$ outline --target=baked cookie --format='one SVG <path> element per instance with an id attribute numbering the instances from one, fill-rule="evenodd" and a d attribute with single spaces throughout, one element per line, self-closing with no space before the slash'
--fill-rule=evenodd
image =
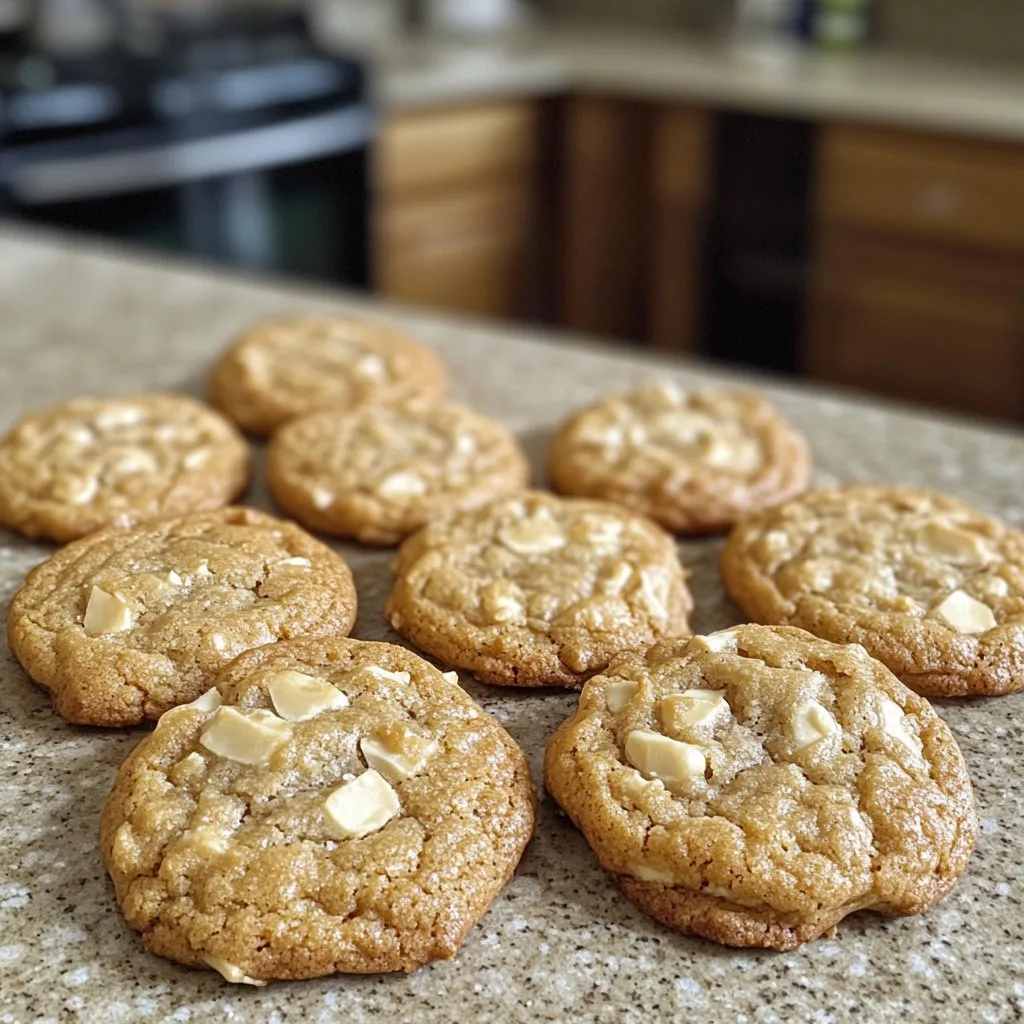
<path id="1" fill-rule="evenodd" d="M 917 693 L 938 696 L 993 695 L 1024 689 L 1024 535 L 956 499 L 928 491 L 857 485 L 834 491 L 817 491 L 742 523 L 729 539 L 722 556 L 722 574 L 732 598 L 756 621 L 798 625 L 827 640 L 860 643 Z"/>
<path id="2" fill-rule="evenodd" d="M 602 865 L 645 913 L 676 929 L 730 945 L 790 949 L 826 933 L 847 915 L 865 908 L 891 917 L 919 914 L 947 894 L 964 871 L 975 840 L 977 822 L 971 782 L 957 743 L 927 701 L 912 693 L 858 645 L 838 646 L 789 627 L 743 626 L 687 641 L 664 641 L 643 652 L 626 653 L 584 686 L 577 713 L 560 727 L 546 748 L 545 787 L 587 838 Z"/>
<path id="3" fill-rule="evenodd" d="M 437 355 L 403 332 L 385 324 L 350 317 L 337 316 L 300 318 L 266 323 L 242 335 L 223 355 L 213 370 L 210 400 L 251 436 L 267 437 L 278 425 L 297 415 L 325 408 L 348 410 L 366 402 L 392 402 L 413 396 L 438 397 L 447 385 L 447 375 Z"/>
<path id="4" fill-rule="evenodd" d="M 12 651 L 33 680 L 50 691 L 55 710 L 71 723 L 122 727 L 157 718 L 171 707 L 193 700 L 211 686 L 214 675 L 241 652 L 288 637 L 346 634 L 355 622 L 356 596 L 351 573 L 343 560 L 298 527 L 249 509 L 232 508 L 175 519 L 153 521 L 128 530 L 99 532 L 65 546 L 31 572 L 11 603 L 7 633 Z"/>
<path id="5" fill-rule="evenodd" d="M 124 398 L 81 398 L 25 416 L 0 443 L 0 522 L 31 539 L 43 537 L 65 542 L 105 527 L 127 527 L 142 520 L 219 508 L 238 497 L 246 488 L 250 471 L 250 449 L 233 425 L 216 412 L 189 398 L 173 395 L 147 395 Z"/>
<path id="6" fill-rule="evenodd" d="M 704 534 L 724 531 L 745 514 L 778 504 L 807 488 L 811 463 L 806 442 L 757 394 L 744 391 L 699 391 L 687 394 L 672 384 L 644 386 L 631 392 L 606 397 L 576 413 L 557 431 L 549 458 L 549 474 L 553 487 L 561 493 L 612 500 L 649 516 L 676 534 Z"/>
<path id="7" fill-rule="evenodd" d="M 503 728 L 458 686 L 457 681 L 401 647 L 332 637 L 291 641 L 252 651 L 236 660 L 220 678 L 217 689 L 165 715 L 122 765 L 101 821 L 101 848 L 123 914 L 151 951 L 188 965 L 213 967 L 230 981 L 263 984 L 268 980 L 309 978 L 341 972 L 411 971 L 436 959 L 450 959 L 513 873 L 534 829 L 535 796 L 526 757 Z"/>
<path id="8" fill-rule="evenodd" d="M 485 683 L 530 687 L 550 685 L 574 686 L 603 669 L 620 650 L 648 646 L 662 637 L 687 635 L 692 601 L 672 538 L 650 521 L 610 503 L 559 498 L 538 492 L 527 492 L 429 525 L 401 546 L 395 564 L 396 583 L 385 605 L 385 615 L 398 632 L 448 665 L 469 670 Z"/>
<path id="9" fill-rule="evenodd" d="M 530 475 L 529 463 L 514 437 L 499 424 L 469 409 L 414 400 L 396 406 L 371 405 L 356 411 L 325 410 L 291 420 L 275 432 L 268 454 L 269 485 L 277 501 L 287 512 L 309 528 L 370 544 L 393 545 L 442 513 L 472 508 L 528 486 Z"/>

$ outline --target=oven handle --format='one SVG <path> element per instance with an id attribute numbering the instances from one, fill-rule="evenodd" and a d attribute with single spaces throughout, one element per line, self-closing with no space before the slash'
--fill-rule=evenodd
<path id="1" fill-rule="evenodd" d="M 180 141 L 138 150 L 28 163 L 14 169 L 9 182 L 14 201 L 24 206 L 111 197 L 137 191 L 178 186 L 183 183 L 284 166 L 352 151 L 367 145 L 372 137 L 374 119 L 369 105 L 359 104 L 339 111 L 204 139 Z"/>

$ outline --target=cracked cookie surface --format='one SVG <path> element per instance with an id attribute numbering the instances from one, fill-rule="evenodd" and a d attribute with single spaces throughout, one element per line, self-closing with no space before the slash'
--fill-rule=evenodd
<path id="1" fill-rule="evenodd" d="M 776 504 L 798 494 L 809 484 L 810 458 L 805 440 L 758 394 L 745 391 L 699 391 L 687 394 L 672 384 L 646 386 L 626 393 L 607 396 L 574 414 L 555 434 L 549 459 L 549 473 L 554 487 L 561 493 L 612 500 L 649 516 L 674 533 L 699 534 L 725 531 L 742 516 Z"/>
<path id="2" fill-rule="evenodd" d="M 973 792 L 963 757 L 947 726 L 928 705 L 857 645 L 839 646 L 794 628 L 747 625 L 688 641 L 663 641 L 643 653 L 625 654 L 584 686 L 577 713 L 557 730 L 545 753 L 545 787 L 583 833 L 602 864 L 643 911 L 671 927 L 731 945 L 789 949 L 824 934 L 849 914 L 863 909 L 894 917 L 920 913 L 947 894 L 965 869 L 978 830 Z"/>
<path id="3" fill-rule="evenodd" d="M 241 652 L 291 636 L 347 634 L 355 619 L 356 593 L 346 562 L 295 525 L 249 509 L 231 508 L 174 519 L 153 521 L 128 530 L 103 531 L 70 543 L 33 570 L 12 600 L 7 622 L 10 647 L 31 678 L 50 692 L 56 712 L 78 724 L 121 726 L 156 718 L 172 706 L 191 701 L 211 686 L 214 675 Z"/>
<path id="4" fill-rule="evenodd" d="M 393 406 L 375 405 L 353 412 L 326 410 L 292 420 L 275 432 L 267 457 L 270 488 L 280 505 L 308 528 L 373 544 L 392 545 L 440 515 L 473 507 L 528 486 L 530 467 L 514 436 L 498 423 L 466 408 L 412 401 Z"/>
<path id="5" fill-rule="evenodd" d="M 33 539 L 42 537 L 65 542 L 102 528 L 130 526 L 140 521 L 220 508 L 237 498 L 245 489 L 250 473 L 250 450 L 236 428 L 220 414 L 192 399 L 173 395 L 143 395 L 131 397 L 81 398 L 26 415 L 0 442 L 0 522 Z"/>
<path id="6" fill-rule="evenodd" d="M 186 964 L 214 967 L 230 980 L 253 983 L 347 972 L 411 971 L 433 960 L 451 958 L 511 876 L 534 829 L 535 797 L 526 757 L 503 728 L 449 677 L 409 651 L 392 645 L 333 638 L 294 640 L 247 653 L 222 674 L 215 692 L 165 715 L 122 765 L 101 821 L 101 847 L 121 910 L 151 951 Z"/>
<path id="7" fill-rule="evenodd" d="M 857 485 L 834 491 L 816 491 L 741 523 L 728 540 L 722 556 L 722 575 L 732 598 L 756 621 L 796 625 L 835 642 L 858 642 L 918 693 L 937 696 L 993 695 L 1024 688 L 1024 535 L 961 501 L 932 491 Z"/>
<path id="8" fill-rule="evenodd" d="M 347 316 L 297 318 L 265 323 L 245 333 L 229 347 L 215 366 L 211 381 L 211 401 L 248 434 L 261 438 L 292 417 L 324 408 L 349 410 L 366 403 L 389 403 L 416 396 L 431 398 L 441 395 L 447 383 L 447 375 L 437 355 L 404 332 L 382 323 Z"/>
<path id="9" fill-rule="evenodd" d="M 692 601 L 673 540 L 653 522 L 610 503 L 562 498 L 538 492 L 529 492 L 430 524 L 404 542 L 395 561 L 396 583 L 385 605 L 385 615 L 398 632 L 450 666 L 467 669 L 483 682 L 515 686 L 576 685 L 600 670 L 621 650 L 649 645 L 662 637 L 686 635 Z"/>

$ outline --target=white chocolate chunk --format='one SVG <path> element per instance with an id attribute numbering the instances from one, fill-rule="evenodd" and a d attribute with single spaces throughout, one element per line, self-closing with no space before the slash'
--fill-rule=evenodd
<path id="1" fill-rule="evenodd" d="M 205 712 L 212 712 L 221 706 L 223 702 L 219 690 L 215 687 L 213 687 L 191 702 L 181 706 L 183 707 Z"/>
<path id="2" fill-rule="evenodd" d="M 679 385 L 672 381 L 661 381 L 644 389 L 644 390 L 663 402 L 676 406 L 681 405 L 685 399 L 686 393 Z"/>
<path id="3" fill-rule="evenodd" d="M 277 567 L 311 567 L 311 559 L 304 557 L 291 557 L 281 560 L 280 562 L 276 563 Z"/>
<path id="4" fill-rule="evenodd" d="M 687 781 L 698 777 L 703 778 L 706 767 L 706 757 L 699 746 L 675 740 L 661 734 L 644 730 L 633 730 L 627 737 L 625 751 L 628 760 L 643 773 L 669 783 Z"/>
<path id="5" fill-rule="evenodd" d="M 989 607 L 960 589 L 954 591 L 932 610 L 935 614 L 958 632 L 968 634 L 978 634 L 983 633 L 995 627 L 997 623 L 992 611 Z"/>
<path id="6" fill-rule="evenodd" d="M 888 735 L 906 746 L 911 752 L 920 757 L 923 752 L 923 744 L 919 736 L 908 729 L 905 721 L 906 716 L 900 706 L 887 697 L 883 697 L 880 709 L 880 720 L 883 731 Z"/>
<path id="7" fill-rule="evenodd" d="M 378 771 L 371 768 L 356 778 L 339 786 L 327 797 L 324 806 L 327 817 L 332 822 L 338 838 L 361 838 L 383 828 L 401 809 L 397 793 Z"/>
<path id="8" fill-rule="evenodd" d="M 585 444 L 591 444 L 602 447 L 618 449 L 625 443 L 626 435 L 622 426 L 614 423 L 589 423 L 583 422 L 575 432 L 578 440 Z"/>
<path id="9" fill-rule="evenodd" d="M 105 430 L 120 426 L 126 426 L 135 424 L 141 421 L 144 416 L 143 411 L 136 407 L 124 406 L 105 410 L 96 416 L 95 423 L 100 430 Z"/>
<path id="10" fill-rule="evenodd" d="M 331 506 L 334 501 L 334 494 L 328 490 L 320 487 L 314 487 L 311 492 L 311 500 L 316 509 L 323 510 Z"/>
<path id="11" fill-rule="evenodd" d="M 667 885 L 674 885 L 674 876 L 669 872 L 661 868 L 634 862 L 629 865 L 628 872 L 631 876 L 641 881 Z"/>
<path id="12" fill-rule="evenodd" d="M 367 353 L 359 358 L 355 363 L 353 369 L 356 375 L 368 380 L 381 381 L 388 376 L 388 368 L 386 362 L 381 356 L 375 353 Z"/>
<path id="13" fill-rule="evenodd" d="M 681 693 L 669 695 L 660 701 L 659 710 L 663 726 L 675 725 L 698 726 L 711 721 L 719 712 L 730 709 L 723 690 L 690 689 Z"/>
<path id="14" fill-rule="evenodd" d="M 163 577 L 163 582 L 173 586 L 180 586 L 183 584 L 183 580 L 180 574 L 173 570 L 169 570 Z"/>
<path id="15" fill-rule="evenodd" d="M 238 967 L 224 959 L 208 955 L 204 955 L 205 962 L 219 973 L 227 981 L 234 984 L 242 984 L 260 987 L 266 986 L 267 982 L 249 977 Z"/>
<path id="16" fill-rule="evenodd" d="M 917 546 L 927 552 L 936 554 L 959 564 L 973 564 L 985 561 L 987 553 L 984 545 L 980 538 L 975 535 L 944 522 L 936 520 L 924 524 L 917 531 Z"/>
<path id="17" fill-rule="evenodd" d="M 639 684 L 630 680 L 619 680 L 611 684 L 606 693 L 606 706 L 611 713 L 617 714 L 630 702 L 639 690 Z"/>
<path id="18" fill-rule="evenodd" d="M 125 600 L 118 594 L 111 594 L 97 586 L 93 586 L 91 591 L 84 618 L 84 630 L 90 635 L 94 636 L 130 630 L 134 623 L 132 610 Z"/>
<path id="19" fill-rule="evenodd" d="M 95 436 L 92 430 L 87 426 L 79 424 L 75 424 L 69 426 L 63 430 L 63 437 L 70 444 L 75 447 L 83 447 L 93 443 Z"/>
<path id="20" fill-rule="evenodd" d="M 728 469 L 738 473 L 749 473 L 758 468 L 762 461 L 760 448 L 756 442 L 749 438 L 740 438 L 728 440 L 716 437 L 711 439 L 702 455 L 702 462 L 716 468 Z"/>
<path id="21" fill-rule="evenodd" d="M 652 617 L 663 622 L 668 618 L 667 602 L 669 589 L 669 584 L 664 570 L 659 566 L 648 566 L 641 570 L 638 594 L 642 603 Z"/>
<path id="22" fill-rule="evenodd" d="M 687 644 L 687 651 L 694 651 L 718 653 L 723 652 L 736 652 L 738 648 L 736 632 L 732 630 L 723 630 L 707 635 L 694 635 Z"/>
<path id="23" fill-rule="evenodd" d="M 85 476 L 74 474 L 62 474 L 55 478 L 51 487 L 51 494 L 56 500 L 77 506 L 87 504 L 94 499 L 98 491 L 99 484 L 96 476 Z"/>
<path id="24" fill-rule="evenodd" d="M 481 601 L 484 613 L 490 622 L 505 624 L 510 623 L 522 623 L 525 619 L 525 607 L 519 597 L 518 587 L 506 580 L 496 580 L 481 592 Z"/>
<path id="25" fill-rule="evenodd" d="M 566 539 L 559 525 L 547 514 L 542 512 L 533 517 L 503 528 L 498 532 L 498 540 L 508 549 L 518 554 L 527 555 L 542 555 L 564 547 Z"/>
<path id="26" fill-rule="evenodd" d="M 400 781 L 418 774 L 429 759 L 437 751 L 437 743 L 417 734 L 402 723 L 393 723 L 376 729 L 372 735 L 363 737 L 360 741 L 360 749 L 368 765 L 389 780 Z"/>
<path id="27" fill-rule="evenodd" d="M 376 491 L 379 496 L 386 498 L 397 498 L 417 496 L 425 494 L 428 489 L 426 481 L 418 474 L 407 471 L 393 473 L 384 478 L 377 486 Z"/>
<path id="28" fill-rule="evenodd" d="M 457 672 L 453 671 L 449 671 L 441 674 L 443 679 L 450 684 L 455 685 L 459 684 L 459 677 Z"/>
<path id="29" fill-rule="evenodd" d="M 347 707 L 349 703 L 348 697 L 330 683 L 316 677 L 295 671 L 288 670 L 271 673 L 265 677 L 272 703 L 279 716 L 286 721 L 295 722 L 308 720 L 327 710 Z"/>
<path id="30" fill-rule="evenodd" d="M 215 825 L 203 824 L 187 830 L 182 835 L 182 842 L 204 856 L 213 856 L 227 851 L 232 833 L 228 830 Z"/>
<path id="31" fill-rule="evenodd" d="M 632 567 L 627 563 L 623 561 L 615 564 L 609 573 L 600 580 L 598 585 L 603 594 L 616 595 L 620 594 L 625 586 L 630 580 L 632 576 Z"/>
<path id="32" fill-rule="evenodd" d="M 221 634 L 215 633 L 211 635 L 211 641 L 215 649 L 223 653 L 228 647 L 228 640 Z"/>
<path id="33" fill-rule="evenodd" d="M 193 574 L 197 577 L 209 577 L 215 574 L 209 569 L 208 560 L 203 559 Z"/>
<path id="34" fill-rule="evenodd" d="M 476 451 L 477 445 L 475 438 L 471 435 L 466 433 L 460 433 L 454 439 L 453 445 L 455 453 L 462 456 L 470 455 Z"/>
<path id="35" fill-rule="evenodd" d="M 798 750 L 802 750 L 832 736 L 841 734 L 841 728 L 828 709 L 816 701 L 808 700 L 797 706 L 793 712 L 790 724 L 791 734 Z"/>
<path id="36" fill-rule="evenodd" d="M 402 684 L 408 684 L 411 680 L 410 672 L 404 671 L 393 672 L 378 666 L 370 665 L 372 666 L 366 666 L 362 669 L 376 678 L 390 681 Z"/>
<path id="37" fill-rule="evenodd" d="M 135 448 L 126 453 L 111 466 L 111 471 L 118 474 L 153 473 L 157 468 L 157 460 L 153 454 L 141 448 Z"/>
<path id="38" fill-rule="evenodd" d="M 616 546 L 622 534 L 623 524 L 620 520 L 611 517 L 590 515 L 581 519 L 574 527 L 573 533 L 585 542 L 598 546 Z"/>
<path id="39" fill-rule="evenodd" d="M 211 454 L 209 448 L 199 448 L 191 451 L 186 454 L 183 459 L 183 465 L 188 469 L 197 469 L 204 465 L 209 459 Z"/>
<path id="40" fill-rule="evenodd" d="M 291 726 L 276 715 L 266 710 L 240 710 L 233 707 L 221 706 L 204 728 L 199 739 L 200 744 L 213 753 L 242 764 L 255 765 L 266 764 L 278 749 L 286 744 L 293 734 Z"/>

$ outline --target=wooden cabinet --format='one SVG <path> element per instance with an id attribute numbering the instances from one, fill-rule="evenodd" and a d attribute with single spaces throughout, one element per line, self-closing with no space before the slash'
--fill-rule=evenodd
<path id="1" fill-rule="evenodd" d="M 824 128 L 820 156 L 813 283 L 803 355 L 803 368 L 812 376 L 889 395 L 983 415 L 1024 418 L 1024 150 L 1016 147 L 846 126 Z"/>
<path id="2" fill-rule="evenodd" d="M 528 272 L 534 223 L 537 162 L 538 111 L 530 101 L 510 101 L 391 116 L 385 123 L 377 151 L 374 280 L 381 295 L 402 301 L 480 315 L 512 318 L 523 314 L 528 290 Z"/>
<path id="3" fill-rule="evenodd" d="M 698 229 L 703 217 L 709 161 L 709 113 L 688 108 L 668 107 L 597 95 L 579 95 L 566 104 L 563 242 L 563 323 L 575 330 L 625 339 L 649 341 L 664 349 L 687 350 L 693 348 L 698 254 Z"/>

